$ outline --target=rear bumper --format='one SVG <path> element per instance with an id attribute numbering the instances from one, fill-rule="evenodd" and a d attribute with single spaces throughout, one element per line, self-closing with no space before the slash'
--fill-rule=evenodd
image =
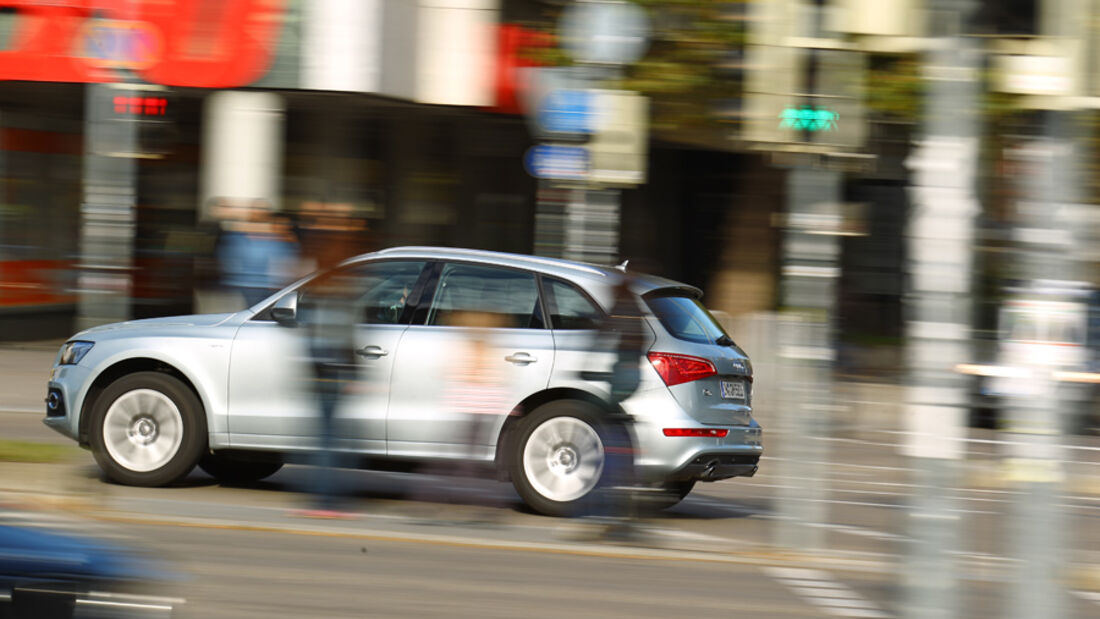
<path id="1" fill-rule="evenodd" d="M 721 452 L 701 453 L 679 469 L 666 477 L 671 481 L 713 481 L 742 476 L 751 477 L 757 472 L 760 455 L 732 455 Z"/>
<path id="2" fill-rule="evenodd" d="M 640 476 L 651 481 L 665 481 L 714 480 L 753 475 L 763 453 L 762 427 L 750 416 L 747 425 L 733 425 L 702 423 L 682 408 L 669 390 L 663 386 L 639 392 L 623 403 L 623 407 L 634 419 L 633 430 L 638 450 L 636 464 Z M 702 436 L 698 437 L 666 436 L 663 431 L 667 428 L 691 428 L 728 430 L 725 437 Z"/>

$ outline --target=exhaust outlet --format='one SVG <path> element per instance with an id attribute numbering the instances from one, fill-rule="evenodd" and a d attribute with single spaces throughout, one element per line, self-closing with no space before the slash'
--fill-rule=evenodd
<path id="1" fill-rule="evenodd" d="M 701 477 L 705 480 L 711 480 L 714 474 L 715 470 L 719 465 L 719 461 L 716 459 L 708 462 L 703 471 Z"/>

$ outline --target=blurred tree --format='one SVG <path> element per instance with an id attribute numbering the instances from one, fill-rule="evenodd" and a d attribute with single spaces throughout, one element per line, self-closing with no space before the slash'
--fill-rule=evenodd
<path id="1" fill-rule="evenodd" d="M 920 118 L 923 107 L 924 85 L 918 57 L 914 55 L 888 54 L 872 54 L 869 59 L 867 76 L 865 82 L 866 104 L 871 120 L 916 123 Z"/>
<path id="2" fill-rule="evenodd" d="M 651 31 L 648 52 L 638 63 L 625 68 L 619 79 L 608 86 L 641 92 L 651 98 L 651 130 L 658 136 L 678 141 L 703 142 L 728 149 L 729 129 L 735 128 L 740 116 L 743 48 L 745 44 L 749 0 L 633 0 L 648 13 Z M 573 60 L 558 46 L 530 51 L 534 58 L 546 65 L 568 65 Z M 547 4 L 541 18 L 529 26 L 548 32 L 554 32 L 562 6 L 556 2 Z"/>
<path id="3" fill-rule="evenodd" d="M 639 91 L 651 98 L 651 129 L 657 138 L 727 149 L 734 146 L 742 118 L 742 99 L 745 70 L 745 48 L 753 21 L 753 0 L 633 0 L 648 12 L 651 29 L 650 44 L 647 53 L 639 62 L 626 68 L 613 87 Z M 915 123 L 921 114 L 923 86 L 918 56 L 909 54 L 876 54 L 871 56 L 866 83 L 866 103 L 870 119 Z M 528 50 L 531 57 L 546 65 L 568 65 L 573 61 L 560 46 L 552 45 L 542 49 Z M 565 3 L 547 1 L 541 16 L 530 26 L 554 35 L 558 17 Z"/>

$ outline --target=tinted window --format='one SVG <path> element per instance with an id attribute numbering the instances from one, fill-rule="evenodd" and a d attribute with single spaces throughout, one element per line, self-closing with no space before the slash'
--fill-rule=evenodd
<path id="1" fill-rule="evenodd" d="M 541 313 L 538 309 L 538 293 L 534 275 L 526 272 L 477 265 L 447 264 L 442 270 L 426 323 L 430 325 L 447 325 L 464 324 L 462 313 L 477 313 L 489 318 L 493 323 L 506 328 L 542 328 Z"/>
<path id="2" fill-rule="evenodd" d="M 553 301 L 550 308 L 552 328 L 573 330 L 582 329 L 599 329 L 603 313 L 581 292 L 573 286 L 559 280 L 543 279 Z"/>
<path id="3" fill-rule="evenodd" d="M 698 300 L 685 296 L 651 296 L 646 298 L 646 302 L 666 330 L 676 338 L 698 343 L 713 343 L 726 333 Z"/>
<path id="4" fill-rule="evenodd" d="M 407 298 L 424 267 L 425 262 L 386 261 L 352 265 L 322 276 L 306 285 L 301 292 L 299 304 L 307 307 L 311 302 L 311 294 L 328 279 L 334 277 L 346 277 L 350 283 L 349 287 L 355 298 L 355 310 L 360 324 L 397 324 L 401 322 L 407 302 Z"/>

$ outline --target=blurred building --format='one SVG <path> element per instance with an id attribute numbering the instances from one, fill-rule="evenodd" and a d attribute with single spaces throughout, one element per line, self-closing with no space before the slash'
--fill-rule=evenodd
<path id="1" fill-rule="evenodd" d="M 524 168 L 524 155 L 535 142 L 520 106 L 521 68 L 535 64 L 530 50 L 543 46 L 560 4 L 531 0 L 358 0 L 102 1 L 68 0 L 50 3 L 12 1 L 0 15 L 0 174 L 4 199 L 0 208 L 0 307 L 3 338 L 62 336 L 71 332 L 80 290 L 129 292 L 129 316 L 140 317 L 192 311 L 196 257 L 209 256 L 214 243 L 209 206 L 213 198 L 263 199 L 290 215 L 311 199 L 352 202 L 358 214 L 369 219 L 378 244 L 438 244 L 532 253 L 537 182 Z M 621 253 L 657 272 L 704 284 L 721 269 L 730 224 L 726 215 L 747 182 L 762 188 L 737 216 L 768 232 L 767 216 L 780 202 L 766 192 L 770 170 L 761 156 L 736 152 L 724 138 L 702 143 L 655 135 L 647 183 L 624 192 Z M 76 268 L 91 261 L 82 234 L 97 157 L 133 160 L 133 220 L 117 224 L 132 231 L 132 259 L 113 268 L 130 273 L 128 282 Z M 770 307 L 770 244 L 756 235 L 745 235 L 735 252 L 754 288 L 752 307 Z M 128 142 L 116 145 L 88 139 L 90 127 L 124 123 L 134 129 Z"/>
<path id="2" fill-rule="evenodd" d="M 555 35 L 561 0 L 84 0 L 8 0 L 0 21 L 0 339 L 59 336 L 71 333 L 81 291 L 112 290 L 129 298 L 128 317 L 195 311 L 196 259 L 213 251 L 213 198 L 262 199 L 292 216 L 309 200 L 349 202 L 370 224 L 378 245 L 437 244 L 531 253 L 534 249 L 540 184 L 525 167 L 525 155 L 539 140 L 532 130 L 529 99 L 531 67 L 564 62 Z M 787 176 L 807 152 L 840 174 L 838 195 L 826 198 L 840 209 L 837 306 L 840 335 L 851 348 L 896 349 L 901 336 L 909 146 L 921 117 L 921 58 L 929 3 L 923 0 L 711 1 L 695 3 L 645 2 L 651 33 L 647 57 L 625 71 L 623 86 L 651 97 L 644 182 L 621 190 L 618 253 L 639 267 L 705 287 L 711 306 L 735 314 L 774 309 L 780 299 L 782 217 L 788 201 Z M 133 240 L 127 258 L 103 273 L 90 273 L 86 238 L 96 158 L 133 160 L 133 218 L 117 223 Z M 964 30 L 981 36 L 990 57 L 1049 52 L 1039 24 L 1057 14 L 1037 0 L 979 2 Z M 989 126 L 980 183 L 989 228 L 1004 224 L 1005 176 L 999 128 Z M 124 144 L 91 143 L 90 127 L 122 123 L 134 129 Z M 863 366 L 890 367 L 899 359 L 861 361 Z M 985 270 L 997 270 L 996 259 L 978 260 Z M 1017 104 L 996 101 L 989 105 L 1000 111 Z M 1084 9 L 1096 15 L 1096 2 L 1082 0 Z"/>

